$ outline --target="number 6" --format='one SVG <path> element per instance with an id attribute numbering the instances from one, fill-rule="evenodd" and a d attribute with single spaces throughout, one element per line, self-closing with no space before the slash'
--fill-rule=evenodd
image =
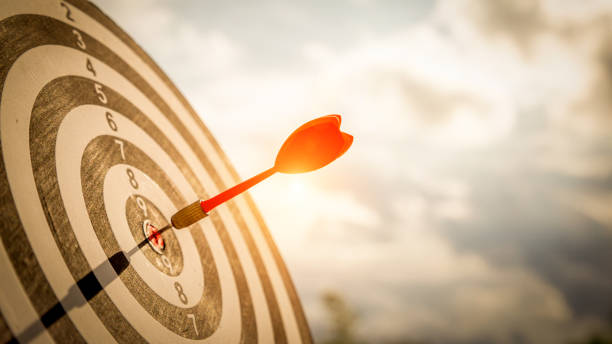
<path id="1" fill-rule="evenodd" d="M 119 130 L 118 129 L 116 122 L 114 122 L 112 114 L 110 112 L 106 112 L 106 116 L 107 122 L 111 130 L 115 131 Z"/>

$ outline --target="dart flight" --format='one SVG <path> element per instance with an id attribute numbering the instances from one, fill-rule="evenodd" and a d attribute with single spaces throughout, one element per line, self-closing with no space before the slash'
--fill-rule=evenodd
<path id="1" fill-rule="evenodd" d="M 346 152 L 353 142 L 353 136 L 340 131 L 341 115 L 328 115 L 307 122 L 294 131 L 285 141 L 278 153 L 273 167 L 257 175 L 234 186 L 207 200 L 199 200 L 178 211 L 171 219 L 172 225 L 176 228 L 184 228 L 205 217 L 212 209 L 245 191 L 277 172 L 293 174 L 313 171 L 325 166 L 332 162 Z"/>

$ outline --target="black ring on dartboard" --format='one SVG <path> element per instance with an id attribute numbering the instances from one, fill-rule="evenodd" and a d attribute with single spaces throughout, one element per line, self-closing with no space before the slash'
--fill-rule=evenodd
<path id="1" fill-rule="evenodd" d="M 77 281 L 88 275 L 90 268 L 79 246 L 68 218 L 60 193 L 56 168 L 55 152 L 57 132 L 62 121 L 71 110 L 81 105 L 99 104 L 93 81 L 81 77 L 69 76 L 56 79 L 45 86 L 38 96 L 33 108 L 30 124 L 30 139 L 31 159 L 36 183 L 43 206 L 47 211 L 51 227 L 55 230 L 54 237 L 68 267 Z M 179 309 L 157 296 L 128 264 L 119 276 L 140 304 L 160 322 L 174 332 L 189 338 L 204 338 L 213 333 L 217 326 L 220 315 L 220 293 L 215 266 L 200 228 L 196 227 L 191 232 L 199 250 L 206 281 L 205 291 L 214 293 L 201 299 L 199 312 L 192 310 L 186 311 L 207 320 L 199 331 L 201 336 L 188 336 L 194 329 L 188 316 L 177 316 L 185 309 Z M 84 196 L 90 217 L 100 243 L 110 260 L 120 249 L 112 234 L 104 208 L 101 185 L 92 186 L 93 182 L 106 175 L 104 161 L 118 163 L 122 161 L 113 139 L 109 139 L 106 144 L 99 147 L 90 143 L 83 154 L 81 171 Z M 103 86 L 108 101 L 106 107 L 125 116 L 137 125 L 158 143 L 174 161 L 194 190 L 203 189 L 181 155 L 157 127 L 139 110 L 109 87 Z M 130 340 L 137 333 L 126 321 L 117 321 L 121 314 L 103 289 L 88 301 L 110 332 L 119 340 Z M 162 169 L 157 166 L 137 148 L 122 138 L 126 158 L 133 156 L 127 163 L 142 170 L 161 187 L 176 206 L 187 203 L 176 191 Z M 232 267 L 240 298 L 243 328 L 247 335 L 256 337 L 256 333 L 249 333 L 248 323 L 254 323 L 252 306 L 242 269 L 235 261 Z M 229 239 L 220 235 L 230 262 L 235 251 Z M 222 222 L 215 221 L 215 226 L 220 234 L 226 232 Z M 58 97 L 58 92 L 76 95 L 75 97 Z M 39 104 L 54 104 L 52 109 Z M 103 111 L 96 118 L 104 119 Z M 94 173 L 87 169 L 102 169 Z M 81 289 L 86 296 L 88 291 Z M 62 99 L 51 103 L 56 98 Z"/>
<path id="2" fill-rule="evenodd" d="M 56 44 L 72 47 L 76 46 L 73 38 L 72 27 L 50 18 L 33 15 L 20 15 L 6 19 L 0 23 L 0 41 L 2 45 L 3 60 L 9 62 L 0 67 L 0 81 L 4 82 L 8 69 L 19 55 L 35 46 L 47 44 Z M 2 241 L 11 245 L 6 247 L 8 253 L 28 296 L 41 316 L 46 315 L 57 304 L 57 300 L 46 280 L 27 241 L 21 223 L 2 226 Z M 81 33 L 88 47 L 87 53 L 98 58 L 114 68 L 144 93 L 168 118 L 185 138 L 212 177 L 219 188 L 223 189 L 224 185 L 203 152 L 176 116 L 143 79 L 113 53 L 84 33 Z M 272 320 L 275 340 L 281 342 L 285 339 L 284 329 L 274 294 L 264 266 L 246 226 L 234 203 L 230 202 L 229 207 L 244 237 L 255 263 L 262 285 Z M 290 298 L 303 341 L 310 341 L 310 335 L 301 307 L 285 266 L 250 197 L 246 196 L 247 202 L 262 230 L 266 241 L 272 253 Z M 192 111 L 184 99 L 158 68 L 132 41 L 105 16 L 89 3 L 69 0 L 69 2 L 87 13 L 107 27 L 134 50 L 166 83 L 183 104 Z M 68 318 L 61 317 L 56 321 L 48 324 L 42 319 L 53 338 L 59 341 L 68 338 L 75 340 L 80 336 Z M 18 217 L 11 194 L 4 194 L 1 217 L 3 221 L 12 220 Z M 231 172 L 235 173 L 203 124 L 195 120 L 209 138 Z M 9 190 L 3 161 L 0 170 L 0 184 L 4 184 L 4 190 Z M 213 222 L 222 222 L 212 217 Z M 190 116 L 197 116 L 190 111 Z M 252 341 L 256 338 L 248 336 Z M 227 252 L 230 257 L 233 252 Z"/>
<path id="3" fill-rule="evenodd" d="M 160 271 L 169 276 L 177 276 L 182 272 L 184 265 L 184 259 L 182 251 L 175 233 L 170 227 L 170 223 L 155 204 L 145 196 L 140 194 L 133 194 L 127 200 L 125 206 L 125 214 L 133 239 L 138 243 L 137 247 L 147 260 Z M 159 246 L 154 249 L 148 237 L 151 233 L 144 234 L 143 227 L 146 223 L 154 226 L 163 243 L 160 250 Z"/>
<path id="4" fill-rule="evenodd" d="M 177 192 L 173 184 L 160 166 L 128 140 L 122 138 L 125 155 L 125 161 L 117 149 L 116 136 L 97 136 L 87 146 L 82 156 L 81 177 L 84 198 L 92 225 L 100 243 L 109 259 L 121 249 L 114 235 L 105 211 L 104 198 L 104 180 L 109 169 L 118 164 L 126 164 L 140 170 L 157 184 L 177 207 L 186 202 Z M 217 270 L 208 244 L 200 228 L 195 228 L 190 231 L 198 249 L 199 257 L 187 257 L 191 259 L 200 259 L 205 282 L 204 295 L 188 295 L 189 299 L 194 296 L 200 300 L 197 305 L 189 308 L 176 307 L 157 295 L 144 281 L 130 264 L 118 275 L 135 298 L 155 319 L 174 332 L 191 339 L 201 339 L 209 336 L 217 329 L 221 314 L 221 293 Z M 193 314 L 197 320 L 199 336 L 195 334 L 193 325 L 187 314 Z M 100 152 L 113 152 L 113 154 L 105 154 Z M 174 288 L 171 284 L 167 288 Z M 140 183 L 147 182 L 141 179 Z"/>
<path id="5" fill-rule="evenodd" d="M 256 326 L 253 313 L 252 304 L 246 285 L 246 281 L 243 274 L 242 269 L 237 262 L 239 261 L 235 250 L 232 243 L 223 226 L 222 221 L 215 216 L 211 216 L 211 219 L 218 229 L 226 252 L 232 265 L 232 270 L 236 274 L 235 278 L 240 295 L 240 300 L 241 314 L 243 318 L 242 325 L 242 336 L 247 339 L 256 340 Z M 109 307 L 113 308 L 114 313 L 105 311 L 103 316 L 110 320 L 104 323 L 110 331 L 120 338 L 127 340 L 134 340 L 140 337 L 127 322 L 116 321 L 121 314 L 112 306 L 112 302 L 108 298 L 102 303 Z M 50 114 L 60 110 L 68 111 L 72 106 L 81 105 L 74 103 L 78 95 L 84 96 L 84 90 L 80 88 L 74 88 L 70 89 L 62 88 L 62 92 L 58 93 L 57 90 L 49 95 L 49 98 L 53 98 L 53 102 L 38 100 L 42 104 L 54 104 L 55 108 L 45 108 Z M 79 261 L 86 264 L 84 257 L 72 246 L 69 251 L 61 251 L 68 265 L 76 265 Z M 22 19 L 27 22 L 30 28 L 35 27 L 38 21 L 44 22 L 43 26 L 49 26 L 54 20 L 48 18 L 35 16 L 21 16 L 13 19 Z M 54 303 L 48 301 L 49 305 L 38 312 L 42 316 L 46 315 L 50 310 L 60 314 L 65 313 L 55 298 Z M 85 264 L 71 271 L 77 281 L 88 275 L 90 271 Z M 69 333 L 68 338 L 78 338 L 79 334 L 70 322 L 73 331 L 64 327 L 60 334 L 64 334 Z M 46 197 L 41 193 L 41 199 L 43 202 L 43 208 L 47 210 L 47 214 L 57 214 L 47 206 L 48 200 L 52 197 Z M 65 240 L 73 236 L 68 233 L 64 233 L 60 236 L 53 232 L 57 243 Z M 45 137 L 50 134 L 51 127 L 47 126 L 40 126 L 46 130 L 39 132 L 39 137 Z M 206 195 L 202 187 L 196 185 L 193 189 L 199 194 Z M 159 105 L 163 101 L 158 97 L 152 97 L 151 100 Z M 86 92 L 90 99 L 87 103 L 95 103 L 96 101 L 89 92 Z M 54 224 L 54 220 L 48 218 L 51 228 L 58 229 Z M 69 26 L 66 25 L 64 34 L 68 33 L 72 34 Z M 59 37 L 63 37 L 61 30 L 53 30 Z M 65 317 L 59 317 L 56 322 L 69 320 Z M 33 30 L 33 33 L 48 31 L 48 30 Z M 57 104 L 58 100 L 66 101 L 66 104 Z M 134 78 L 137 78 L 137 74 L 127 73 Z M 93 42 L 88 40 L 88 46 L 94 46 Z M 41 96 L 47 95 L 49 91 L 41 92 Z M 42 159 L 46 161 L 55 161 L 51 156 L 51 159 Z M 38 276 L 44 279 L 44 274 L 41 272 Z M 64 94 L 71 94 L 73 97 L 65 97 Z M 12 219 L 18 217 L 14 211 Z M 13 240 L 12 247 L 17 247 Z M 24 241 L 27 245 L 27 240 L 24 235 Z M 21 280 L 32 280 L 29 277 Z M 34 148 L 42 146 L 34 144 Z M 50 167 L 49 171 L 53 171 L 54 167 Z M 126 104 L 130 102 L 124 101 L 119 101 Z M 55 98 L 59 93 L 61 97 Z M 113 53 L 106 51 L 110 55 Z M 59 23 L 61 26 L 66 24 Z M 43 36 L 45 39 L 49 36 Z M 102 291 L 101 295 L 105 295 Z M 21 52 L 28 50 L 24 49 Z M 59 308 L 57 312 L 54 311 Z"/>

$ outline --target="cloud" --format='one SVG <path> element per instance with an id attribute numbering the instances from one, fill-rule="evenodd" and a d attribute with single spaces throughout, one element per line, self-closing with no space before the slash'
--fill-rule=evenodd
<path id="1" fill-rule="evenodd" d="M 470 18 L 474 19 L 480 31 L 494 37 L 505 37 L 511 39 L 516 46 L 525 51 L 528 51 L 532 44 L 532 39 L 539 34 L 549 29 L 549 24 L 541 5 L 540 1 L 528 0 L 508 0 L 492 1 L 480 0 L 478 1 L 468 1 L 466 7 L 470 14 Z"/>
<path id="2" fill-rule="evenodd" d="M 450 246 L 447 241 L 426 228 L 404 228 L 403 238 L 373 246 L 365 244 L 339 245 L 335 242 L 304 249 L 298 252 L 311 257 L 307 263 L 295 265 L 299 283 L 336 288 L 343 291 L 348 300 L 357 306 L 361 317 L 359 325 L 361 337 L 376 341 L 390 340 L 394 338 L 413 337 L 442 341 L 470 341 L 476 338 L 485 338 L 497 342 L 509 342 L 514 334 L 518 333 L 535 342 L 560 340 L 569 333 L 560 329 L 572 321 L 571 313 L 563 298 L 556 289 L 534 274 L 521 268 L 502 268 L 491 265 L 480 257 L 471 253 L 459 253 Z M 347 265 L 359 266 L 354 270 L 346 270 Z M 325 319 L 315 318 L 315 324 Z"/>

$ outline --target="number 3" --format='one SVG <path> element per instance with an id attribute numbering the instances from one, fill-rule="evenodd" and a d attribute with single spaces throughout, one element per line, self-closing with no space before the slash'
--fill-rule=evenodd
<path id="1" fill-rule="evenodd" d="M 86 49 L 86 45 L 83 40 L 82 36 L 79 31 L 78 31 L 75 29 L 73 29 L 72 32 L 77 38 L 77 46 L 80 48 L 84 50 Z"/>

